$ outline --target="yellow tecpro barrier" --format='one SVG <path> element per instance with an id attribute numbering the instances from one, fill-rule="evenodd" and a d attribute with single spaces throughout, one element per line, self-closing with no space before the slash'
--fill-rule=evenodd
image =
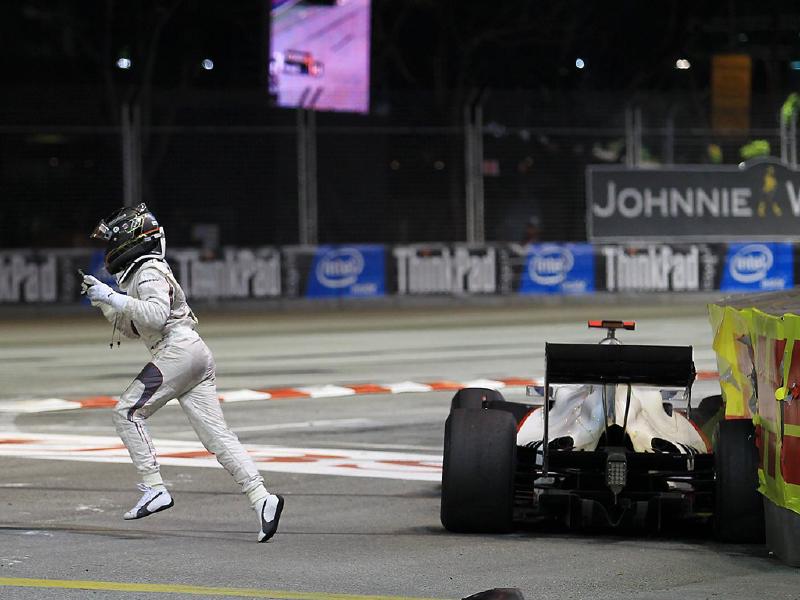
<path id="1" fill-rule="evenodd" d="M 716 353 L 722 394 L 725 401 L 725 416 L 729 419 L 743 418 L 752 419 L 756 427 L 756 438 L 760 456 L 759 473 L 759 491 L 776 505 L 800 514 L 800 315 L 791 313 L 771 314 L 754 307 L 737 307 L 713 304 L 708 309 L 714 335 L 713 348 Z"/>

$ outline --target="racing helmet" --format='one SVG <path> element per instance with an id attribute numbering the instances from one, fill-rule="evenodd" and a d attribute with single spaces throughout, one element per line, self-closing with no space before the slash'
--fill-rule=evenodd
<path id="1" fill-rule="evenodd" d="M 90 237 L 107 242 L 105 253 L 105 267 L 110 274 L 116 275 L 143 258 L 164 258 L 165 250 L 165 238 L 163 229 L 144 203 L 132 207 L 122 207 L 98 223 Z"/>

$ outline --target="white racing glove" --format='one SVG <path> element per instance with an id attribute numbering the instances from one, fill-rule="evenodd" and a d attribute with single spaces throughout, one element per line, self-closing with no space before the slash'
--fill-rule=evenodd
<path id="1" fill-rule="evenodd" d="M 99 303 L 107 304 L 113 308 L 116 312 L 121 312 L 129 301 L 126 295 L 115 292 L 112 288 L 91 275 L 85 275 L 82 284 L 82 293 L 85 293 L 95 307 Z"/>

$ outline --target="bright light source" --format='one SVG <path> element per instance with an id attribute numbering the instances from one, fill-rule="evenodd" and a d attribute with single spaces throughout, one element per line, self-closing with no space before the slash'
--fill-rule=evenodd
<path id="1" fill-rule="evenodd" d="M 794 60 L 789 63 L 790 68 L 793 70 L 800 70 L 800 60 Z"/>
<path id="2" fill-rule="evenodd" d="M 675 64 L 675 68 L 681 70 L 687 70 L 691 68 L 691 64 L 689 60 L 685 59 L 681 58 L 683 59 L 678 59 Z"/>
<path id="3" fill-rule="evenodd" d="M 585 61 L 581 58 L 577 58 L 575 62 L 575 64 L 576 68 L 581 69 L 582 69 L 586 66 Z"/>
<path id="4" fill-rule="evenodd" d="M 124 57 L 120 57 L 116 62 L 116 66 L 121 69 L 126 70 L 131 68 L 132 64 L 130 59 Z"/>
<path id="5" fill-rule="evenodd" d="M 206 58 L 207 59 L 203 59 L 201 63 L 201 67 L 205 70 L 212 70 L 214 67 L 214 63 L 212 59 Z"/>

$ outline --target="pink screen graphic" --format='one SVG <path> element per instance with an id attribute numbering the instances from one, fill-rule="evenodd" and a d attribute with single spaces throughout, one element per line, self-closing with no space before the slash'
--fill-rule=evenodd
<path id="1" fill-rule="evenodd" d="M 369 112 L 370 0 L 272 0 L 271 19 L 271 42 L 269 68 L 269 92 L 276 97 L 278 105 L 284 107 L 301 107 L 318 110 Z"/>

